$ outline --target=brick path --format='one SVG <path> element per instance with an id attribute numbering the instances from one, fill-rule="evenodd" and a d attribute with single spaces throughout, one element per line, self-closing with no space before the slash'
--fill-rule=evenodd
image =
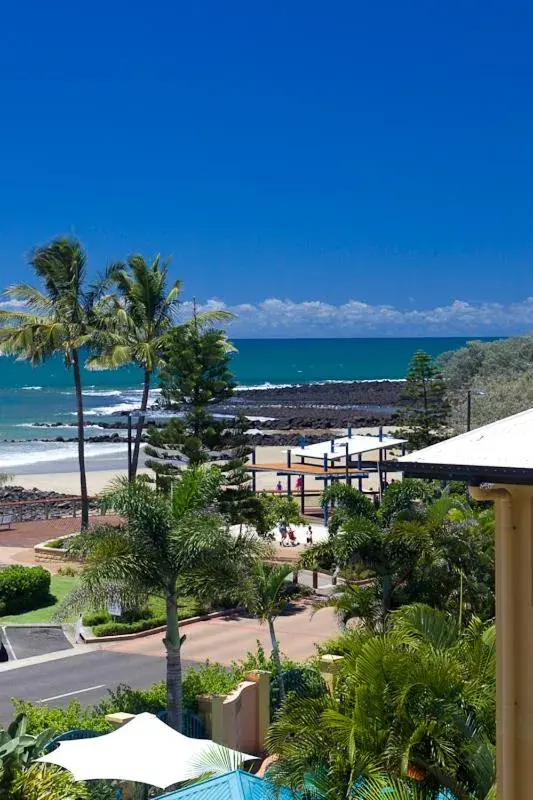
<path id="1" fill-rule="evenodd" d="M 0 531 L 0 547 L 8 547 L 31 548 L 44 541 L 80 531 L 80 518 L 66 517 L 53 519 L 14 523 L 11 531 Z M 118 522 L 119 518 L 113 515 L 95 515 L 90 517 L 90 526 L 105 523 L 112 524 Z"/>

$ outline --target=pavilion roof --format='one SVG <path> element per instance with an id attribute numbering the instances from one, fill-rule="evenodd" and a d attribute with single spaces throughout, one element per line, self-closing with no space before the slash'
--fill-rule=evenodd
<path id="1" fill-rule="evenodd" d="M 292 457 L 299 457 L 323 459 L 326 454 L 329 461 L 334 461 L 342 458 L 346 456 L 346 445 L 348 445 L 348 454 L 352 455 L 385 449 L 400 445 L 406 441 L 405 439 L 400 439 L 384 435 L 382 437 L 369 435 L 354 435 L 350 437 L 346 436 L 300 447 L 290 449 Z"/>
<path id="2" fill-rule="evenodd" d="M 525 411 L 409 454 L 399 459 L 399 463 L 405 467 L 405 475 L 415 477 L 431 477 L 466 480 L 480 482 L 533 483 L 533 408 Z"/>

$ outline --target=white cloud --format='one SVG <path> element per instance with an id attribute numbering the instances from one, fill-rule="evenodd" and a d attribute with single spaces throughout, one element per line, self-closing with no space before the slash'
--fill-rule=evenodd
<path id="1" fill-rule="evenodd" d="M 460 300 L 454 300 L 451 304 L 427 309 L 401 309 L 388 305 L 373 305 L 356 300 L 350 300 L 343 304 L 335 305 L 316 300 L 296 302 L 291 300 L 270 297 L 256 304 L 244 303 L 232 306 L 214 298 L 198 306 L 199 310 L 222 308 L 232 311 L 238 318 L 229 325 L 231 335 L 236 337 L 343 336 L 405 336 L 420 335 L 462 336 L 500 335 L 522 333 L 533 331 L 533 297 L 508 305 L 492 302 L 484 302 L 473 304 Z M 187 302 L 184 306 L 185 313 L 190 312 L 191 304 Z"/>

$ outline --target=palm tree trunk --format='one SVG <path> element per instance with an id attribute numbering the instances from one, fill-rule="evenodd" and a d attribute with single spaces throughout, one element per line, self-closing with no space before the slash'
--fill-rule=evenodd
<path id="1" fill-rule="evenodd" d="M 77 423 L 78 455 L 80 476 L 81 512 L 81 529 L 84 530 L 88 528 L 89 524 L 89 506 L 85 465 L 83 401 L 78 349 L 73 347 L 72 352 L 72 361 L 74 377 L 76 405 Z"/>
<path id="2" fill-rule="evenodd" d="M 268 618 L 268 625 L 272 649 L 272 657 L 276 666 L 279 678 L 280 696 L 281 700 L 285 700 L 285 691 L 282 673 L 282 668 L 279 650 L 279 647 L 274 627 L 273 618 Z"/>
<path id="3" fill-rule="evenodd" d="M 135 479 L 137 470 L 144 420 L 144 416 L 139 416 L 136 430 L 134 447 L 132 461 L 131 474 L 132 480 Z M 144 376 L 143 391 L 140 409 L 142 412 L 146 411 L 148 403 L 151 376 L 151 372 L 145 369 Z"/>
<path id="4" fill-rule="evenodd" d="M 180 649 L 181 645 L 178 626 L 177 605 L 177 597 L 175 589 L 167 592 L 166 602 L 167 627 L 164 642 L 167 655 L 167 702 L 168 724 L 176 730 L 180 731 L 182 712 L 182 670 Z"/>

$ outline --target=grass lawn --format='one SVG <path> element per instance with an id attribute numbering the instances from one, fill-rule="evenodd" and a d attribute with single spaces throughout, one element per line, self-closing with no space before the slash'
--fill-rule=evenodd
<path id="1" fill-rule="evenodd" d="M 49 623 L 58 604 L 74 587 L 77 581 L 76 577 L 53 575 L 51 577 L 50 593 L 55 597 L 55 601 L 49 605 L 32 611 L 0 617 L 0 625 L 12 623 L 26 624 L 33 623 Z"/>

